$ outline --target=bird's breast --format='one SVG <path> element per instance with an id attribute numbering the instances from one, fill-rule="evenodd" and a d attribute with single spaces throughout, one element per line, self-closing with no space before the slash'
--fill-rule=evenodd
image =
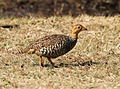
<path id="1" fill-rule="evenodd" d="M 48 46 L 49 47 L 44 47 L 40 49 L 40 54 L 41 52 L 42 56 L 50 57 L 51 58 L 55 58 L 64 54 L 71 50 L 75 45 L 76 44 L 76 40 L 68 39 L 65 41 L 57 42 L 56 44 Z"/>

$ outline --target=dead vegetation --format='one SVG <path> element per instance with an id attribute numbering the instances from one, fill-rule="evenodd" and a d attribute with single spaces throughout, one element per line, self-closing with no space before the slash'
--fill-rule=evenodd
<path id="1" fill-rule="evenodd" d="M 0 20 L 0 24 L 3 25 L 19 25 L 18 27 L 8 28 L 0 28 L 0 88 L 3 89 L 14 89 L 18 88 L 23 89 L 92 89 L 119 89 L 120 87 L 120 28 L 120 16 L 109 17 L 99 16 L 100 17 L 93 16 L 83 15 L 75 18 L 70 16 L 56 17 L 50 17 L 48 18 L 32 16 L 28 17 L 16 18 L 11 17 L 7 18 L 1 18 Z M 67 54 L 58 58 L 54 60 L 53 61 L 60 67 L 58 68 L 51 69 L 49 66 L 49 62 L 46 61 L 47 67 L 43 68 L 37 65 L 38 61 L 38 57 L 35 55 L 27 55 L 29 54 L 17 55 L 13 54 L 13 52 L 16 52 L 25 47 L 30 42 L 49 34 L 55 34 L 59 33 L 69 35 L 71 26 L 71 23 L 75 23 L 73 24 L 79 23 L 85 26 L 88 30 L 89 31 L 80 33 L 78 42 L 74 49 Z"/>
<path id="2" fill-rule="evenodd" d="M 30 14 L 39 14 L 41 16 L 47 16 L 47 17 L 55 15 L 59 16 L 68 15 L 73 16 L 77 16 L 82 14 L 86 14 L 96 16 L 101 15 L 108 16 L 112 16 L 120 13 L 120 1 L 118 0 L 0 0 L 0 16 L 5 15 L 7 16 L 11 15 L 18 16 L 28 16 Z"/>

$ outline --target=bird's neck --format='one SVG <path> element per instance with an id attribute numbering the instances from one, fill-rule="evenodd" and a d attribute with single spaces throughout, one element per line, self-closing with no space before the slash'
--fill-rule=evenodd
<path id="1" fill-rule="evenodd" d="M 74 39 L 78 39 L 78 34 L 74 33 L 71 33 L 70 37 Z"/>

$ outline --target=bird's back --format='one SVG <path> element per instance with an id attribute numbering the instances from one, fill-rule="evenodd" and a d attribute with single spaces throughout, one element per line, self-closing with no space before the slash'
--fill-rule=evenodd
<path id="1" fill-rule="evenodd" d="M 55 58 L 64 54 L 71 50 L 75 45 L 77 41 L 77 39 L 74 39 L 68 36 L 63 35 L 59 34 L 55 34 L 57 35 L 46 36 L 42 38 L 41 38 L 34 42 L 29 45 L 26 49 L 28 51 L 33 49 L 34 52 L 39 52 L 37 53 L 41 56 L 43 56 L 51 58 Z"/>

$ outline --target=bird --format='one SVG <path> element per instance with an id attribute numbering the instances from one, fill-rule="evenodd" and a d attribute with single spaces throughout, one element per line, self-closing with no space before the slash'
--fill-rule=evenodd
<path id="1" fill-rule="evenodd" d="M 62 34 L 56 34 L 45 36 L 29 44 L 28 45 L 22 52 L 22 53 L 35 54 L 38 56 L 39 56 L 39 61 L 41 66 L 44 67 L 45 67 L 44 62 L 45 59 L 43 58 L 47 58 L 47 59 L 54 68 L 55 66 L 55 65 L 52 61 L 51 59 L 53 59 L 63 55 L 67 53 L 71 50 L 72 50 L 75 45 L 76 45 L 78 38 L 78 34 L 82 31 L 88 30 L 82 25 L 80 24 L 77 24 L 73 25 L 73 26 L 71 30 L 71 34 L 69 36 Z"/>

